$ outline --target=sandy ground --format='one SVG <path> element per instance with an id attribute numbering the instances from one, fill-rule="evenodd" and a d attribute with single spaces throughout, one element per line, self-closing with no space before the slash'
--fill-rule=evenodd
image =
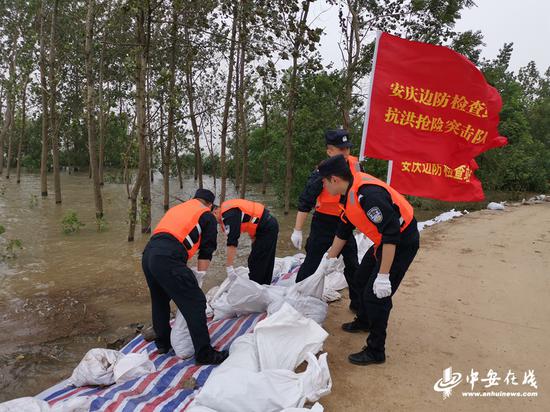
<path id="1" fill-rule="evenodd" d="M 365 367 L 351 365 L 347 360 L 347 354 L 360 351 L 367 334 L 347 334 L 340 329 L 341 323 L 352 320 L 353 316 L 347 309 L 349 301 L 344 299 L 331 305 L 325 327 L 331 333 L 326 345 L 333 382 L 332 394 L 320 400 L 327 411 L 472 411 L 550 411 L 550 243 L 550 203 L 511 207 L 503 211 L 481 211 L 426 229 L 421 236 L 421 249 L 394 298 L 394 305 L 389 324 L 385 364 Z M 461 393 L 472 390 L 465 377 L 473 370 L 479 372 L 479 379 L 485 379 L 490 369 L 498 373 L 498 386 L 485 388 L 489 381 L 475 382 L 474 391 L 484 392 L 497 391 L 538 391 L 538 397 L 506 398 L 499 397 L 467 398 Z M 442 393 L 434 391 L 434 385 L 449 366 L 462 374 L 462 380 L 447 399 L 443 399 Z M 538 389 L 523 384 L 524 374 L 530 369 L 534 370 Z M 509 370 L 516 374 L 517 387 L 503 382 Z"/>

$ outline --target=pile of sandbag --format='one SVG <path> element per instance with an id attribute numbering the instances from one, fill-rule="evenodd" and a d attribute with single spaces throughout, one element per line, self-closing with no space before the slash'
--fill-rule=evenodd
<path id="1" fill-rule="evenodd" d="M 189 412 L 276 412 L 296 410 L 291 408 L 302 408 L 306 402 L 315 402 L 330 392 L 332 383 L 328 367 L 326 353 L 317 358 L 315 354 L 321 351 L 328 334 L 324 329 L 315 322 L 303 316 L 286 302 L 280 309 L 259 323 L 253 332 L 237 338 L 230 348 L 230 354 L 226 361 L 213 370 L 206 383 L 201 389 L 188 409 Z M 306 370 L 301 373 L 294 373 L 295 368 L 304 361 L 308 362 Z M 313 410 L 322 411 L 323 407 L 317 404 Z"/>

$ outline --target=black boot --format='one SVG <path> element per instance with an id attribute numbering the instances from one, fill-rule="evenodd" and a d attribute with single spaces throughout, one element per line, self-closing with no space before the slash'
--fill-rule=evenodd
<path id="1" fill-rule="evenodd" d="M 218 351 L 214 349 L 209 345 L 201 349 L 195 356 L 196 363 L 204 365 L 208 364 L 215 365 L 221 364 L 229 355 L 229 352 L 226 350 L 222 351 Z"/>
<path id="2" fill-rule="evenodd" d="M 369 325 L 365 322 L 356 317 L 352 322 L 345 323 L 341 326 L 343 330 L 349 333 L 367 332 L 370 330 Z"/>
<path id="3" fill-rule="evenodd" d="M 348 357 L 349 362 L 356 365 L 360 365 L 364 366 L 372 364 L 380 364 L 385 362 L 385 355 L 375 355 L 369 351 L 367 347 L 363 347 L 362 351 L 357 353 L 351 354 Z"/>
<path id="4" fill-rule="evenodd" d="M 170 342 L 162 342 L 157 340 L 155 343 L 159 354 L 165 354 L 169 352 L 172 348 Z"/>

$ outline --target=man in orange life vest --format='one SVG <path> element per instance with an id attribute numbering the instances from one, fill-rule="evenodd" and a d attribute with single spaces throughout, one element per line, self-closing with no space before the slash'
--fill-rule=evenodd
<path id="1" fill-rule="evenodd" d="M 337 256 L 355 227 L 373 241 L 374 245 L 365 253 L 354 279 L 363 284 L 362 304 L 355 321 L 341 325 L 344 331 L 351 332 L 370 331 L 366 345 L 361 352 L 349 355 L 348 359 L 352 364 L 365 365 L 385 362 L 385 345 L 387 324 L 392 306 L 392 298 L 416 254 L 419 247 L 419 234 L 412 207 L 406 199 L 389 185 L 365 173 L 351 174 L 343 156 L 338 156 L 325 160 L 319 167 L 319 172 L 323 178 L 324 187 L 332 194 L 340 194 L 344 196 L 344 213 L 342 217 L 346 223 L 342 222 L 328 254 L 329 259 Z"/>
<path id="2" fill-rule="evenodd" d="M 341 213 L 340 204 L 340 195 L 331 195 L 323 186 L 318 170 L 315 170 L 310 176 L 304 189 L 299 198 L 298 210 L 294 230 L 291 237 L 291 241 L 298 250 L 302 248 L 302 228 L 310 210 L 315 206 L 315 212 L 312 219 L 310 233 L 305 246 L 306 257 L 299 270 L 295 281 L 299 282 L 312 275 L 317 269 L 333 240 L 340 221 L 339 217 Z M 358 266 L 357 247 L 355 238 L 351 237 L 343 249 L 342 253 L 345 266 L 344 272 L 349 288 L 350 302 L 350 309 L 356 312 L 360 306 L 360 295 L 353 278 Z M 349 166 L 354 172 L 361 169 L 357 158 L 350 155 L 350 149 L 352 144 L 349 140 L 348 131 L 341 129 L 329 130 L 325 133 L 325 138 L 328 157 L 342 155 L 347 159 Z"/>
<path id="3" fill-rule="evenodd" d="M 217 223 L 211 211 L 215 197 L 211 191 L 199 188 L 192 199 L 169 209 L 157 225 L 143 253 L 142 266 L 151 293 L 153 326 L 156 336 L 156 343 L 159 353 L 166 353 L 171 349 L 170 340 L 170 300 L 174 301 L 187 323 L 195 352 L 195 361 L 200 364 L 218 364 L 224 361 L 228 355 L 227 351 L 216 351 L 211 347 L 205 312 L 206 306 L 205 296 L 198 283 L 195 274 L 186 264 L 198 250 L 197 270 L 203 276 L 209 266 L 213 253 L 216 249 Z"/>
<path id="4" fill-rule="evenodd" d="M 247 232 L 252 240 L 251 252 L 248 259 L 249 275 L 250 279 L 260 284 L 271 284 L 279 229 L 277 220 L 262 204 L 243 199 L 232 199 L 224 202 L 215 211 L 216 216 L 227 236 L 227 273 L 229 277 L 236 276 L 233 266 L 239 240 L 241 233 Z"/>

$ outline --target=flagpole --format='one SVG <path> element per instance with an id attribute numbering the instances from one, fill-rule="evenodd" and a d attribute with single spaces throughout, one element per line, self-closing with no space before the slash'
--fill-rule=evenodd
<path id="1" fill-rule="evenodd" d="M 389 185 L 391 182 L 391 178 L 393 166 L 393 162 L 394 161 L 390 160 L 388 162 L 387 174 L 386 183 Z"/>
<path id="2" fill-rule="evenodd" d="M 359 160 L 360 161 L 364 160 L 364 150 L 366 143 L 366 134 L 367 130 L 370 111 L 370 105 L 374 78 L 376 65 L 379 42 L 382 32 L 377 29 L 376 36 L 375 47 L 372 67 L 372 71 L 370 79 L 369 90 L 367 96 L 366 108 L 364 122 L 363 127 L 361 144 Z"/>

